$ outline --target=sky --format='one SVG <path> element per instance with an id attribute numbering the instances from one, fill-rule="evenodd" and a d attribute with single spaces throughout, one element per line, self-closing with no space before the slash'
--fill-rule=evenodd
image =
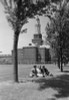
<path id="1" fill-rule="evenodd" d="M 11 50 L 13 49 L 13 41 L 14 37 L 13 39 L 14 35 L 14 32 L 11 27 L 10 27 L 8 22 L 6 18 L 6 16 L 4 12 L 3 6 L 0 4 L 0 55 L 5 54 L 11 54 Z M 23 27 L 26 28 L 27 28 L 27 33 L 20 34 L 19 39 L 18 48 L 23 48 L 23 47 L 28 45 L 30 42 L 31 44 L 31 42 L 33 38 L 33 34 L 35 34 L 35 28 L 36 20 L 35 19 L 31 19 L 30 18 L 29 23 L 28 23 Z M 44 17 L 40 17 L 41 28 L 41 32 L 43 37 L 43 40 L 46 35 L 45 28 L 48 21 L 48 18 Z"/>

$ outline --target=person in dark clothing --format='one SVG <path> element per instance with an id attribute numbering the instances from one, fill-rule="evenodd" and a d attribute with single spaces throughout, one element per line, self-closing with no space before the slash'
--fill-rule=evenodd
<path id="1" fill-rule="evenodd" d="M 53 74 L 49 72 L 47 68 L 46 69 L 44 65 L 43 68 L 43 72 L 44 70 L 45 75 L 49 76 L 53 76 Z"/>
<path id="2" fill-rule="evenodd" d="M 43 72 L 45 75 L 49 75 L 50 72 L 49 72 L 47 68 L 46 69 L 44 65 L 43 68 Z"/>
<path id="3" fill-rule="evenodd" d="M 37 78 L 37 67 L 38 66 L 34 65 L 31 71 L 30 76 L 31 77 L 36 76 Z"/>
<path id="4" fill-rule="evenodd" d="M 44 75 L 44 71 L 42 67 L 43 66 L 40 66 L 40 70 L 43 77 L 46 75 Z"/>

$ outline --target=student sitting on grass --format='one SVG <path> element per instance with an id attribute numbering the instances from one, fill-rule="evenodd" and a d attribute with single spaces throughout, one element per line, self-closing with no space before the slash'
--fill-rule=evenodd
<path id="1" fill-rule="evenodd" d="M 32 71 L 31 69 L 30 77 L 36 76 L 37 77 L 42 77 L 43 75 L 41 72 L 40 68 L 35 65 L 35 67 L 34 65 Z"/>
<path id="2" fill-rule="evenodd" d="M 35 65 L 34 65 L 31 71 L 30 76 L 31 77 L 36 76 L 37 78 L 37 68 L 36 70 L 37 66 Z"/>
<path id="3" fill-rule="evenodd" d="M 39 77 L 43 77 L 43 74 L 41 70 L 41 66 L 39 67 L 37 67 L 37 76 Z"/>
<path id="4" fill-rule="evenodd" d="M 52 76 L 54 75 L 50 73 L 47 68 L 46 69 L 44 65 L 42 69 L 43 69 L 44 76 Z"/>
<path id="5" fill-rule="evenodd" d="M 49 72 L 47 68 L 46 69 L 44 65 L 43 68 L 42 68 L 45 75 L 49 75 L 50 72 Z"/>
<path id="6" fill-rule="evenodd" d="M 52 76 L 54 75 L 51 74 L 50 73 L 46 67 L 45 69 L 45 66 L 40 67 L 42 66 L 38 67 L 35 65 L 34 64 L 32 71 L 31 69 L 30 77 L 35 77 L 33 76 L 39 77 Z"/>

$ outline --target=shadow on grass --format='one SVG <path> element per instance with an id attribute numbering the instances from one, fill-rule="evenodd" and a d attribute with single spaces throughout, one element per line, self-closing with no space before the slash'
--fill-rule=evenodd
<path id="1" fill-rule="evenodd" d="M 65 70 L 67 71 L 62 71 L 65 73 L 69 73 L 69 71 Z"/>
<path id="2" fill-rule="evenodd" d="M 56 98 L 60 98 L 69 97 L 69 75 L 64 75 L 66 74 L 62 75 L 61 75 L 57 77 L 48 79 L 45 78 L 41 79 L 35 80 L 36 83 L 39 83 L 39 90 L 41 91 L 47 88 L 52 88 L 56 90 L 57 90 L 58 94 L 54 94 L 54 95 Z"/>
<path id="3" fill-rule="evenodd" d="M 50 98 L 52 99 L 46 99 L 49 100 L 57 100 L 54 98 Z"/>

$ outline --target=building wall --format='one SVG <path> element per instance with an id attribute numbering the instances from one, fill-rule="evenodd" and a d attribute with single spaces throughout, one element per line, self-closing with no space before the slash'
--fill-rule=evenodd
<path id="1" fill-rule="evenodd" d="M 21 64 L 23 63 L 23 47 L 22 49 L 18 49 L 18 63 Z"/>
<path id="2" fill-rule="evenodd" d="M 49 61 L 51 61 L 50 49 L 45 49 L 45 60 L 48 64 Z"/>
<path id="3" fill-rule="evenodd" d="M 23 63 L 27 64 L 31 64 L 36 63 L 36 47 L 24 47 L 23 50 Z"/>
<path id="4" fill-rule="evenodd" d="M 43 64 L 48 63 L 49 60 L 50 62 L 50 56 L 49 58 L 50 52 L 49 54 L 49 49 L 37 47 L 27 46 L 29 47 L 25 47 L 21 49 L 18 49 L 18 63 L 21 64 L 35 64 L 42 63 Z M 13 55 L 13 54 L 12 53 L 12 55 Z"/>
<path id="5" fill-rule="evenodd" d="M 39 48 L 39 53 L 41 57 L 41 63 L 47 63 L 51 60 L 50 57 L 49 49 L 43 48 Z"/>
<path id="6" fill-rule="evenodd" d="M 33 64 L 42 63 L 43 64 L 48 63 L 49 60 L 50 62 L 50 56 L 49 49 L 44 48 L 40 48 L 29 46 L 27 47 L 25 47 L 21 49 L 18 49 L 18 63 L 21 64 Z M 12 64 L 13 62 L 13 53 L 12 51 L 12 55 L 0 55 L 0 64 Z"/>
<path id="7" fill-rule="evenodd" d="M 39 48 L 39 52 L 41 56 L 41 63 L 45 63 L 45 48 Z"/>

